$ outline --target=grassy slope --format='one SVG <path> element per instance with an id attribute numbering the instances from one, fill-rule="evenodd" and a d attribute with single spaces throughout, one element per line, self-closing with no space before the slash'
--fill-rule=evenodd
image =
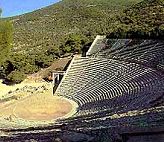
<path id="1" fill-rule="evenodd" d="M 58 46 L 67 38 L 69 34 L 73 33 L 84 34 L 86 35 L 91 33 L 92 37 L 91 38 L 92 40 L 95 35 L 106 31 L 110 25 L 110 19 L 123 9 L 124 9 L 133 4 L 140 2 L 142 0 L 63 0 L 63 1 L 45 8 L 41 9 L 25 15 L 17 16 L 12 18 L 14 25 L 15 30 L 14 37 L 14 49 L 30 51 L 33 49 L 42 49 L 44 50 L 51 47 Z"/>

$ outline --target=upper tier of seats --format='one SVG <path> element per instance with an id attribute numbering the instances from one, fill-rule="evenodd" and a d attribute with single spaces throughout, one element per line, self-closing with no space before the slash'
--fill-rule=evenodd
<path id="1" fill-rule="evenodd" d="M 164 41 L 162 40 L 153 40 L 133 39 L 107 39 L 106 37 L 102 36 L 97 36 L 90 49 L 87 53 L 87 56 L 90 57 L 109 58 L 124 60 L 127 60 L 133 62 L 138 62 L 146 65 L 152 67 L 156 67 L 162 69 L 163 69 L 164 63 Z"/>

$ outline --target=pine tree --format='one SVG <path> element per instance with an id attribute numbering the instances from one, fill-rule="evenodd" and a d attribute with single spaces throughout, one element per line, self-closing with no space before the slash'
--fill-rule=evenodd
<path id="1" fill-rule="evenodd" d="M 1 67 L 3 63 L 7 60 L 12 44 L 12 36 L 13 38 L 12 33 L 12 29 L 13 31 L 12 27 L 12 23 L 8 21 L 4 21 L 6 20 L 0 18 L 0 65 Z M 0 8 L 0 15 L 2 11 Z"/>

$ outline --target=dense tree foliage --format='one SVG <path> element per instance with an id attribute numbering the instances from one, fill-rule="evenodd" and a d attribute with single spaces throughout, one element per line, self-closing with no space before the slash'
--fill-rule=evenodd
<path id="1" fill-rule="evenodd" d="M 13 29 L 12 27 L 12 23 L 6 20 L 4 20 L 0 19 L 0 78 L 5 77 L 6 73 L 3 69 L 4 68 L 2 68 L 6 61 L 7 61 L 11 50 L 13 38 L 13 32 L 12 34 Z M 0 9 L 0 16 L 2 12 L 2 9 Z"/>
<path id="2" fill-rule="evenodd" d="M 10 22 L 6 21 L 1 21 L 0 19 L 0 66 L 4 63 L 7 58 L 9 54 L 9 52 L 11 48 L 12 44 L 12 24 Z"/>
<path id="3" fill-rule="evenodd" d="M 115 18 L 115 25 L 118 24 L 114 28 L 113 32 L 109 34 L 109 37 L 122 38 L 156 38 L 160 39 L 164 37 L 164 1 L 162 0 L 146 0 L 142 2 L 135 5 L 130 8 L 125 10 L 119 15 Z"/>

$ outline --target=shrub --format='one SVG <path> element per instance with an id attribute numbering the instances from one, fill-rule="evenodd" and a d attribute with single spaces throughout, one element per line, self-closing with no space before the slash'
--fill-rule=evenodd
<path id="1" fill-rule="evenodd" d="M 26 76 L 27 75 L 22 72 L 15 70 L 17 71 L 12 71 L 7 77 L 8 80 L 14 83 L 19 83 L 23 81 L 26 77 Z"/>

